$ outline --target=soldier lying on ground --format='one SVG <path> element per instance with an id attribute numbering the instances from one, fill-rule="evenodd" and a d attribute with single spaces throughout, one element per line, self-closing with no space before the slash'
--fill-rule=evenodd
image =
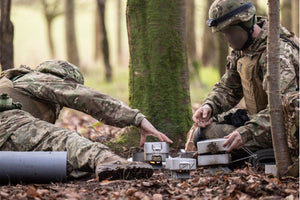
<path id="1" fill-rule="evenodd" d="M 194 142 L 201 140 L 226 137 L 228 139 L 224 145 L 229 145 L 228 151 L 239 149 L 243 146 L 248 148 L 253 151 L 266 148 L 272 148 L 272 141 L 268 109 L 267 82 L 267 32 L 268 22 L 266 18 L 262 17 L 256 17 L 255 13 L 256 11 L 253 5 L 245 0 L 215 0 L 211 6 L 209 12 L 210 20 L 207 21 L 208 26 L 212 27 L 213 32 L 221 32 L 233 50 L 228 57 L 228 62 L 226 66 L 226 72 L 219 82 L 215 84 L 213 90 L 203 102 L 202 106 L 193 114 L 193 120 L 200 127 L 195 131 Z M 294 35 L 281 26 L 280 53 L 280 85 L 280 90 L 284 104 L 283 106 L 286 111 L 285 121 L 287 122 L 286 132 L 289 148 L 294 161 L 298 159 L 299 125 L 298 127 L 299 111 L 298 77 L 299 63 L 299 48 L 293 41 Z M 231 116 L 231 123 L 224 123 L 224 115 L 218 115 L 231 109 L 237 105 L 244 96 L 247 111 L 245 116 L 241 112 L 227 115 L 227 119 Z M 242 122 L 241 124 L 235 122 Z M 299 164 L 297 160 L 295 163 Z"/>
<path id="2" fill-rule="evenodd" d="M 14 103 L 8 105 L 6 101 L 7 97 L 2 96 L 0 118 L 0 151 L 67 151 L 67 158 L 73 169 L 70 175 L 72 177 L 81 177 L 95 170 L 100 180 L 108 178 L 117 179 L 121 179 L 146 178 L 151 176 L 153 172 L 152 167 L 146 163 L 134 162 L 129 162 L 122 158 L 112 153 L 109 148 L 102 144 L 88 140 L 77 133 L 63 128 L 56 127 L 54 124 L 62 107 L 68 107 L 88 114 L 100 121 L 106 124 L 114 126 L 121 127 L 133 125 L 140 128 L 141 138 L 140 144 L 143 145 L 148 135 L 152 135 L 156 137 L 161 141 L 172 143 L 170 139 L 162 133 L 156 130 L 152 125 L 139 110 L 130 108 L 123 103 L 107 95 L 102 94 L 94 90 L 83 85 L 84 79 L 77 67 L 67 62 L 61 61 L 47 61 L 42 63 L 34 70 L 22 65 L 20 68 L 7 70 L 2 72 L 0 78 L 0 94 L 6 93 L 12 98 Z M 22 106 L 17 103 L 18 101 Z"/>

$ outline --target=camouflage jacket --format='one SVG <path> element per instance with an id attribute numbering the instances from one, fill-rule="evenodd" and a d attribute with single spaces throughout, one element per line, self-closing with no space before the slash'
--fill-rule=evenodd
<path id="1" fill-rule="evenodd" d="M 13 69 L 2 72 L 1 77 L 5 76 L 13 82 L 13 87 L 18 90 L 30 96 L 50 103 L 55 104 L 61 108 L 66 107 L 74 109 L 85 113 L 106 124 L 119 127 L 131 125 L 139 126 L 142 120 L 145 116 L 140 113 L 138 109 L 132 109 L 122 102 L 104 94 L 102 94 L 95 90 L 78 83 L 75 81 L 66 77 L 58 76 L 52 73 L 42 72 L 35 70 L 33 70 L 25 66 L 21 66 L 20 68 Z"/>
<path id="2" fill-rule="evenodd" d="M 229 110 L 238 104 L 243 97 L 243 92 L 240 75 L 237 70 L 237 61 L 244 55 L 253 55 L 259 51 L 262 52 L 261 56 L 258 61 L 259 68 L 261 73 L 256 75 L 261 77 L 262 81 L 263 90 L 267 92 L 267 52 L 266 48 L 267 40 L 267 32 L 268 22 L 264 19 L 259 19 L 258 24 L 262 29 L 262 30 L 252 44 L 246 50 L 240 51 L 233 50 L 227 58 L 228 62 L 226 66 L 226 72 L 219 82 L 215 84 L 214 88 L 203 102 L 203 104 L 209 104 L 213 110 L 213 116 Z M 280 47 L 280 86 L 282 98 L 289 92 L 296 91 L 297 85 L 297 75 L 295 69 L 299 69 L 299 52 L 289 43 L 281 40 Z M 253 139 L 259 140 L 260 137 L 269 138 L 271 141 L 271 135 L 268 109 L 266 108 L 255 114 L 249 116 L 250 120 L 240 127 L 236 129 L 241 135 L 244 143 Z M 287 30 L 282 27 L 282 30 L 288 31 Z"/>

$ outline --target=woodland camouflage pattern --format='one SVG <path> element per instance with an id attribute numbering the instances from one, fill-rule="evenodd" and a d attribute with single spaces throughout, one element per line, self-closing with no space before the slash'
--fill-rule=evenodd
<path id="1" fill-rule="evenodd" d="M 4 71 L 0 77 L 6 77 L 12 80 L 14 88 L 36 99 L 58 105 L 60 108 L 67 107 L 86 113 L 106 124 L 121 127 L 132 125 L 139 126 L 144 116 L 138 110 L 130 108 L 123 103 L 107 95 L 102 94 L 81 84 L 84 78 L 76 67 L 64 61 L 48 61 L 39 65 L 35 71 L 25 66 L 15 69 Z M 20 110 L 15 109 L 0 112 L 0 150 L 25 151 L 67 151 L 68 161 L 72 164 L 74 169 L 85 171 L 93 171 L 97 162 L 104 159 L 103 157 L 112 157 L 113 154 L 109 152 L 108 147 L 98 143 L 94 143 L 75 132 L 65 129 L 56 127 L 52 124 L 33 117 L 30 113 Z"/>
<path id="2" fill-rule="evenodd" d="M 258 61 L 260 71 L 258 75 L 262 80 L 262 85 L 265 92 L 267 91 L 267 52 L 266 48 L 267 32 L 268 22 L 263 18 L 259 18 L 258 25 L 263 28 L 258 36 L 247 50 L 239 51 L 233 50 L 228 57 L 228 62 L 226 68 L 226 72 L 219 82 L 216 83 L 212 91 L 204 101 L 203 104 L 209 104 L 213 110 L 213 116 L 216 116 L 221 113 L 229 110 L 236 106 L 243 97 L 243 91 L 239 74 L 237 70 L 237 61 L 244 55 L 252 56 L 259 52 L 263 51 L 260 58 Z M 298 86 L 299 54 L 298 50 L 288 43 L 281 40 L 280 47 L 280 86 L 282 98 L 288 105 L 284 105 L 286 108 L 286 113 L 294 113 L 295 109 L 299 114 L 299 98 L 297 90 Z M 250 121 L 247 122 L 242 126 L 236 129 L 242 136 L 243 143 L 247 146 L 258 145 L 262 148 L 272 147 L 272 141 L 269 115 L 267 107 L 255 114 L 249 115 Z M 294 135 L 292 137 L 288 136 L 290 141 L 289 144 L 290 149 L 298 149 L 298 145 L 299 139 L 295 140 L 295 134 L 288 130 L 288 134 Z M 295 123 L 298 127 L 298 121 L 294 120 L 296 114 L 292 114 L 293 117 L 287 117 L 287 119 L 293 119 L 290 123 Z M 288 31 L 281 26 L 282 33 L 286 33 Z M 290 93 L 295 95 L 292 95 L 294 99 L 290 102 Z M 293 128 L 293 124 L 288 126 Z"/>

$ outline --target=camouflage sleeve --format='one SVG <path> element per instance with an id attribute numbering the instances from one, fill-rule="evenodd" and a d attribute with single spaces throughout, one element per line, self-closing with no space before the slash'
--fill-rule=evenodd
<path id="1" fill-rule="evenodd" d="M 216 83 L 213 89 L 207 97 L 203 102 L 203 104 L 209 104 L 212 108 L 213 112 L 213 116 L 229 110 L 238 104 L 241 99 L 242 99 L 243 95 L 242 87 L 240 77 L 236 69 L 237 56 L 235 52 L 233 51 L 230 56 L 226 57 L 228 61 L 226 67 L 226 72 L 218 83 Z"/>
<path id="2" fill-rule="evenodd" d="M 102 94 L 95 90 L 69 80 L 62 79 L 53 75 L 36 72 L 29 73 L 14 81 L 14 87 L 23 91 L 30 95 L 43 100 L 50 101 L 57 104 L 84 112 L 92 116 L 98 120 L 106 124 L 121 127 L 132 125 L 139 126 L 144 117 L 137 109 L 132 109 L 122 102 L 107 95 Z"/>
<path id="3" fill-rule="evenodd" d="M 298 51 L 285 42 L 281 42 L 280 63 L 280 90 L 282 98 L 288 93 L 291 92 L 296 91 L 297 87 L 297 78 L 295 69 L 299 68 L 299 60 L 298 62 L 299 55 Z M 250 116 L 250 121 L 246 122 L 244 126 L 238 128 L 237 130 L 241 135 L 244 143 L 250 140 L 254 139 L 263 146 L 271 142 L 271 134 L 270 121 L 269 116 L 268 109 L 264 109 L 258 113 Z M 259 63 L 263 70 L 264 77 L 263 82 L 263 87 L 266 92 L 267 90 L 267 56 L 265 51 L 260 58 Z"/>

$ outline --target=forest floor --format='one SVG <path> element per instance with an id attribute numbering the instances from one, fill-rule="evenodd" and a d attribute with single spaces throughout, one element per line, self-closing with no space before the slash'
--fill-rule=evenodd
<path id="1" fill-rule="evenodd" d="M 0 186 L 0 200 L 5 199 L 15 200 L 16 199 L 79 199 L 128 199 L 132 200 L 137 199 L 141 199 L 148 200 L 152 199 L 156 200 L 165 199 L 179 199 L 183 200 L 190 199 L 268 199 L 283 199 L 290 200 L 299 199 L 299 179 L 292 177 L 284 177 L 279 179 L 271 175 L 267 175 L 261 170 L 256 169 L 245 163 L 246 164 L 228 173 L 220 173 L 213 175 L 208 174 L 203 168 L 199 168 L 195 171 L 191 172 L 191 179 L 180 180 L 171 178 L 169 171 L 161 170 L 156 171 L 150 179 L 134 180 L 127 181 L 123 180 L 116 180 L 112 181 L 106 180 L 99 182 L 93 177 L 80 180 L 72 180 L 62 183 L 40 184 L 28 184 L 6 185 Z M 58 126 L 63 127 L 80 132 L 83 136 L 99 142 L 106 143 L 113 140 L 122 131 L 121 129 L 105 125 L 91 126 L 98 122 L 89 116 L 70 110 L 63 110 L 61 119 L 57 123 Z M 129 157 L 130 150 L 124 149 L 122 156 Z"/>

